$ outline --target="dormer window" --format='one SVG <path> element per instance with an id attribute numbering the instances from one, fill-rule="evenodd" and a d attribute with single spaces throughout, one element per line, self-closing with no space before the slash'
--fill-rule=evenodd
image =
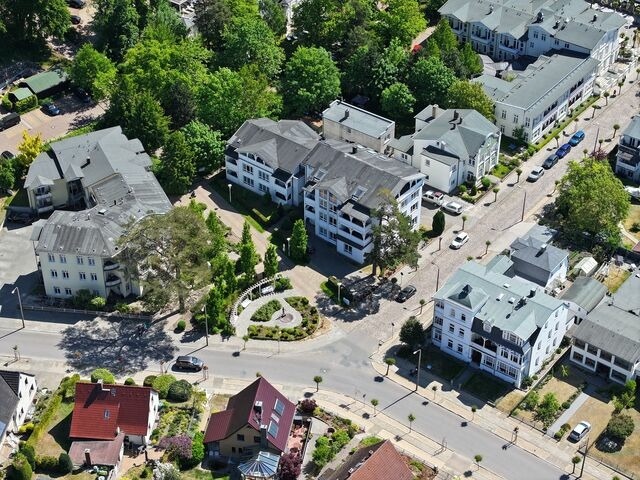
<path id="1" fill-rule="evenodd" d="M 110 411 L 107 409 L 105 409 L 104 412 L 104 419 L 109 419 L 110 417 Z"/>

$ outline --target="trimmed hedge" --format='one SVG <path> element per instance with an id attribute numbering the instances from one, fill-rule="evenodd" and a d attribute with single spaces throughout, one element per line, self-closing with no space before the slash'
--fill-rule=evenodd
<path id="1" fill-rule="evenodd" d="M 167 398 L 168 392 L 172 384 L 176 382 L 176 378 L 170 374 L 163 374 L 156 377 L 153 382 L 152 388 L 158 392 L 160 398 L 163 399 Z"/>
<path id="2" fill-rule="evenodd" d="M 115 378 L 113 374 L 109 370 L 102 368 L 98 368 L 91 373 L 91 382 L 96 383 L 100 380 L 102 380 L 104 384 L 115 384 Z"/>
<path id="3" fill-rule="evenodd" d="M 251 321 L 256 322 L 266 322 L 270 321 L 272 316 L 278 311 L 282 308 L 282 304 L 278 300 L 274 299 L 275 300 L 271 300 L 264 305 L 259 308 L 251 317 Z"/>
<path id="4" fill-rule="evenodd" d="M 172 401 L 177 402 L 183 402 L 187 401 L 191 397 L 193 388 L 189 382 L 185 380 L 179 380 L 172 383 L 168 389 L 167 398 Z"/>

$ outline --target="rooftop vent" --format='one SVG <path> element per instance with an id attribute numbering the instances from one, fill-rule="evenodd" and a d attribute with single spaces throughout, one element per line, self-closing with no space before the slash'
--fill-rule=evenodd
<path id="1" fill-rule="evenodd" d="M 595 22 L 597 21 L 598 15 L 596 14 L 593 15 L 593 20 L 591 21 Z"/>
<path id="2" fill-rule="evenodd" d="M 537 17 L 537 22 L 542 22 L 544 20 L 544 16 L 543 12 L 539 11 L 541 12 L 538 12 Z"/>
<path id="3" fill-rule="evenodd" d="M 107 211 L 107 210 L 103 208 L 101 209 L 97 212 L 101 215 L 105 215 Z"/>
<path id="4" fill-rule="evenodd" d="M 508 283 L 504 283 L 503 286 L 505 288 L 510 288 L 510 284 Z"/>
<path id="5" fill-rule="evenodd" d="M 504 293 L 500 293 L 496 298 L 497 301 L 501 301 L 504 296 Z"/>
<path id="6" fill-rule="evenodd" d="M 354 145 L 355 146 L 352 146 L 351 152 L 352 154 L 356 154 L 358 151 L 358 147 Z"/>
<path id="7" fill-rule="evenodd" d="M 515 303 L 515 299 L 514 297 L 510 297 L 508 300 L 508 301 L 510 304 L 514 304 Z"/>
<path id="8" fill-rule="evenodd" d="M 532 288 L 530 289 L 529 298 L 533 298 L 535 296 L 536 292 L 536 288 Z"/>

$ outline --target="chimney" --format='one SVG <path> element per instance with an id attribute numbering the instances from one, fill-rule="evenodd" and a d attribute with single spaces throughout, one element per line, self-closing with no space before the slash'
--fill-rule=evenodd
<path id="1" fill-rule="evenodd" d="M 358 147 L 354 145 L 353 147 L 352 145 L 352 149 L 351 153 L 353 154 L 356 154 L 358 151 Z"/>
<path id="2" fill-rule="evenodd" d="M 265 448 L 268 447 L 267 432 L 267 425 L 261 423 L 260 428 L 260 442 L 261 446 Z"/>
<path id="3" fill-rule="evenodd" d="M 89 156 L 87 156 L 86 161 L 81 167 L 82 168 L 84 168 L 90 164 L 90 160 L 91 161 Z"/>
<path id="4" fill-rule="evenodd" d="M 438 114 L 438 105 L 432 105 L 432 118 L 436 118 Z"/>
<path id="5" fill-rule="evenodd" d="M 532 288 L 530 289 L 529 298 L 533 298 L 535 296 L 536 292 L 536 288 Z"/>
<path id="6" fill-rule="evenodd" d="M 542 252 L 546 251 L 548 245 L 545 243 L 541 245 L 540 250 Z"/>
<path id="7" fill-rule="evenodd" d="M 90 449 L 88 448 L 84 449 L 85 461 L 86 466 L 92 466 L 91 456 L 90 453 Z"/>

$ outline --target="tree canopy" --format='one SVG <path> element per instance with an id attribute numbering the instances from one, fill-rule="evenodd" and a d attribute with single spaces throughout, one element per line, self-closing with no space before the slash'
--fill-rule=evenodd
<path id="1" fill-rule="evenodd" d="M 414 65 L 410 73 L 408 82 L 416 98 L 417 102 L 416 108 L 420 110 L 427 106 L 432 104 L 445 105 L 452 85 L 456 82 L 456 78 L 453 72 L 438 58 L 434 57 L 418 60 Z"/>
<path id="2" fill-rule="evenodd" d="M 425 329 L 415 316 L 412 316 L 404 322 L 400 331 L 400 341 L 408 345 L 412 348 L 420 347 L 424 343 L 425 337 Z"/>
<path id="3" fill-rule="evenodd" d="M 167 194 L 172 195 L 181 195 L 187 192 L 191 185 L 196 172 L 194 160 L 194 153 L 187 142 L 184 134 L 180 131 L 176 131 L 170 134 L 163 148 L 160 165 L 157 171 L 158 179 Z"/>
<path id="4" fill-rule="evenodd" d="M 226 144 L 220 132 L 212 129 L 207 125 L 197 120 L 193 120 L 182 128 L 187 143 L 194 154 L 194 161 L 197 171 L 208 174 L 213 172 L 223 165 L 223 161 L 224 151 Z"/>
<path id="5" fill-rule="evenodd" d="M 38 43 L 44 41 L 49 35 L 61 40 L 71 25 L 70 14 L 65 0 L 0 0 L 0 33 L 6 30 L 6 38 L 14 42 L 21 42 Z"/>
<path id="6" fill-rule="evenodd" d="M 69 75 L 74 84 L 84 89 L 92 94 L 95 99 L 103 99 L 109 94 L 113 87 L 116 75 L 116 67 L 107 56 L 97 51 L 90 43 L 86 43 L 79 50 L 73 60 L 68 70 Z"/>
<path id="7" fill-rule="evenodd" d="M 402 83 L 394 83 L 382 91 L 381 98 L 381 107 L 382 111 L 394 119 L 404 118 L 412 115 L 414 110 L 414 106 L 417 101 L 406 84 Z"/>
<path id="8" fill-rule="evenodd" d="M 485 93 L 481 84 L 464 80 L 456 80 L 450 87 L 447 94 L 447 101 L 445 104 L 449 108 L 474 109 L 491 121 L 494 119 L 494 103 Z"/>
<path id="9" fill-rule="evenodd" d="M 140 33 L 139 26 L 140 17 L 132 1 L 130 0 L 95 0 L 96 12 L 93 22 L 93 28 L 97 36 L 96 44 L 99 50 L 103 51 L 112 59 L 119 62 L 124 56 L 125 52 L 136 44 Z"/>
<path id="10" fill-rule="evenodd" d="M 383 1 L 387 8 L 380 12 L 380 28 L 387 39 L 397 38 L 404 44 L 408 46 L 415 37 L 427 27 L 427 23 L 421 11 L 417 0 L 387 0 Z"/>

